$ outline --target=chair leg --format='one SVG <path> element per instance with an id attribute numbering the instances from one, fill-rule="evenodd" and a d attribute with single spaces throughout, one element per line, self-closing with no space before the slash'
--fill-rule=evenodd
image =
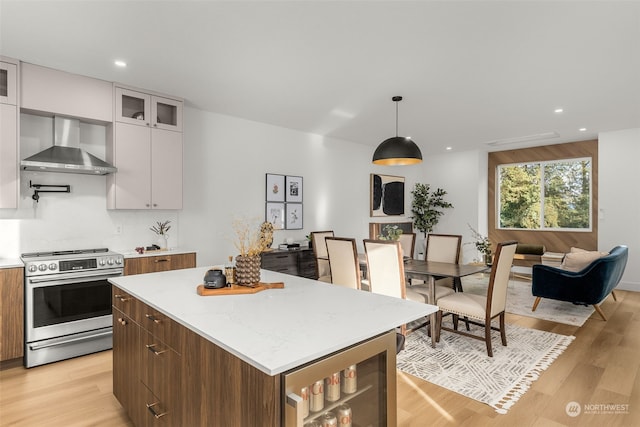
<path id="1" fill-rule="evenodd" d="M 616 301 L 617 303 L 617 297 L 614 290 L 613 292 L 612 290 L 611 294 L 613 297 L 615 302 Z"/>
<path id="2" fill-rule="evenodd" d="M 503 346 L 507 346 L 506 334 L 505 327 L 505 312 L 500 313 L 500 329 L 502 344 Z"/>
<path id="3" fill-rule="evenodd" d="M 535 311 L 536 310 L 539 303 L 540 303 L 541 297 L 536 297 L 536 298 L 533 305 L 532 310 L 533 311 Z"/>
<path id="4" fill-rule="evenodd" d="M 459 316 L 455 314 L 452 314 L 453 329 L 456 331 L 458 330 L 458 324 Z"/>
<path id="5" fill-rule="evenodd" d="M 442 319 L 443 315 L 442 311 L 438 311 L 436 314 L 436 338 L 435 342 L 438 343 L 440 340 L 442 323 Z"/>
<path id="6" fill-rule="evenodd" d="M 485 322 L 485 339 L 487 351 L 489 357 L 493 357 L 491 338 L 491 323 L 490 319 L 488 319 L 490 320 Z"/>
<path id="7" fill-rule="evenodd" d="M 607 321 L 607 319 L 604 313 L 601 309 L 599 305 L 594 304 L 593 306 L 596 311 L 601 317 L 604 321 Z"/>

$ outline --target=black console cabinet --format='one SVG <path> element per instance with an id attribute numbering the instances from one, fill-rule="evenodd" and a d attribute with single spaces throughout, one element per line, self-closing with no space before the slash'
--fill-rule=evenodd
<path id="1" fill-rule="evenodd" d="M 313 279 L 317 279 L 316 266 L 313 249 L 306 249 L 286 250 L 281 250 L 277 249 L 262 253 L 261 267 L 264 269 Z"/>

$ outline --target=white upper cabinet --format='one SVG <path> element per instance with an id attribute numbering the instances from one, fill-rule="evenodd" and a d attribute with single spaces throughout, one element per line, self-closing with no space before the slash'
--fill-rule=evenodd
<path id="1" fill-rule="evenodd" d="M 113 163 L 119 170 L 115 173 L 107 176 L 107 209 L 182 209 L 183 157 L 182 114 L 182 101 L 127 88 L 115 86 L 115 120 L 112 137 L 107 146 L 107 160 Z"/>
<path id="2" fill-rule="evenodd" d="M 17 105 L 17 65 L 10 62 L 0 61 L 0 103 L 13 105 Z"/>
<path id="3" fill-rule="evenodd" d="M 28 110 L 95 120 L 103 122 L 113 122 L 113 83 L 101 80 L 22 62 L 21 67 L 21 108 Z"/>
<path id="4" fill-rule="evenodd" d="M 19 62 L 3 57 L 0 63 L 0 208 L 7 208 L 14 209 L 18 207 L 19 178 L 18 159 L 19 128 L 18 99 L 18 80 Z"/>
<path id="5" fill-rule="evenodd" d="M 128 89 L 116 86 L 115 91 L 116 96 L 115 105 L 115 121 L 160 129 L 176 131 L 182 131 L 182 101 L 158 96 Z"/>

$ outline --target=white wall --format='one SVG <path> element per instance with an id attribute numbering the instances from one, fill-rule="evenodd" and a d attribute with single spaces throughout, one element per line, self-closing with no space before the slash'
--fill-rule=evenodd
<path id="1" fill-rule="evenodd" d="M 615 246 L 623 244 L 629 246 L 629 259 L 619 288 L 640 291 L 640 191 L 638 187 L 640 180 L 636 169 L 640 158 L 640 129 L 631 129 L 599 133 L 599 187 L 598 250 L 608 251 Z"/>
<path id="2" fill-rule="evenodd" d="M 104 176 L 81 175 L 61 173 L 21 171 L 19 209 L 0 209 L 0 258 L 18 258 L 21 253 L 40 251 L 105 247 L 122 252 L 132 252 L 136 246 L 148 246 L 156 242 L 156 235 L 148 229 L 157 221 L 171 220 L 173 227 L 169 234 L 169 246 L 177 246 L 179 228 L 177 211 L 114 211 L 106 209 L 106 180 Z M 21 131 L 20 157 L 24 158 L 53 145 L 53 118 L 21 114 Z M 102 125 L 80 123 L 81 147 L 104 160 L 107 127 Z M 35 189 L 29 188 L 29 181 L 39 184 L 69 184 L 72 192 L 41 194 L 38 204 L 31 199 Z"/>
<path id="3" fill-rule="evenodd" d="M 334 230 L 336 235 L 355 238 L 362 251 L 362 239 L 368 238 L 368 223 L 374 220 L 369 217 L 369 173 L 381 173 L 406 177 L 405 216 L 385 219 L 393 222 L 407 219 L 410 215 L 410 191 L 420 171 L 420 166 L 402 167 L 378 167 L 371 164 L 372 147 L 300 132 L 237 118 L 185 108 L 185 150 L 184 209 L 179 215 L 181 227 L 180 244 L 198 249 L 198 265 L 210 265 L 224 262 L 228 256 L 238 254 L 233 245 L 232 220 L 241 217 L 263 221 L 265 206 L 265 173 L 303 176 L 304 230 L 283 230 L 274 232 L 274 245 L 290 237 L 301 241 L 313 230 Z M 385 222 L 376 217 L 375 222 Z"/>
<path id="4" fill-rule="evenodd" d="M 439 224 L 435 227 L 434 232 L 448 234 L 463 234 L 462 262 L 470 262 L 479 259 L 479 254 L 472 243 L 474 240 L 471 236 L 469 225 L 482 234 L 487 236 L 487 216 L 486 212 L 487 198 L 487 183 L 486 179 L 487 159 L 487 153 L 478 151 L 468 151 L 459 153 L 452 152 L 430 157 L 424 159 L 424 168 L 421 182 L 430 184 L 431 191 L 441 188 L 447 191 L 446 200 L 453 204 L 453 208 L 444 210 L 445 214 L 441 218 Z"/>

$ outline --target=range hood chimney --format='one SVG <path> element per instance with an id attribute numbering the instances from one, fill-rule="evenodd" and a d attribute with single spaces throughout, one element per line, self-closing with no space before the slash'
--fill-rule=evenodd
<path id="1" fill-rule="evenodd" d="M 34 171 L 44 171 L 82 174 L 101 175 L 105 175 L 110 173 L 117 172 L 117 168 L 87 152 L 79 148 L 80 120 L 61 116 L 54 116 L 54 145 L 40 152 L 21 161 L 21 166 L 23 170 Z"/>

